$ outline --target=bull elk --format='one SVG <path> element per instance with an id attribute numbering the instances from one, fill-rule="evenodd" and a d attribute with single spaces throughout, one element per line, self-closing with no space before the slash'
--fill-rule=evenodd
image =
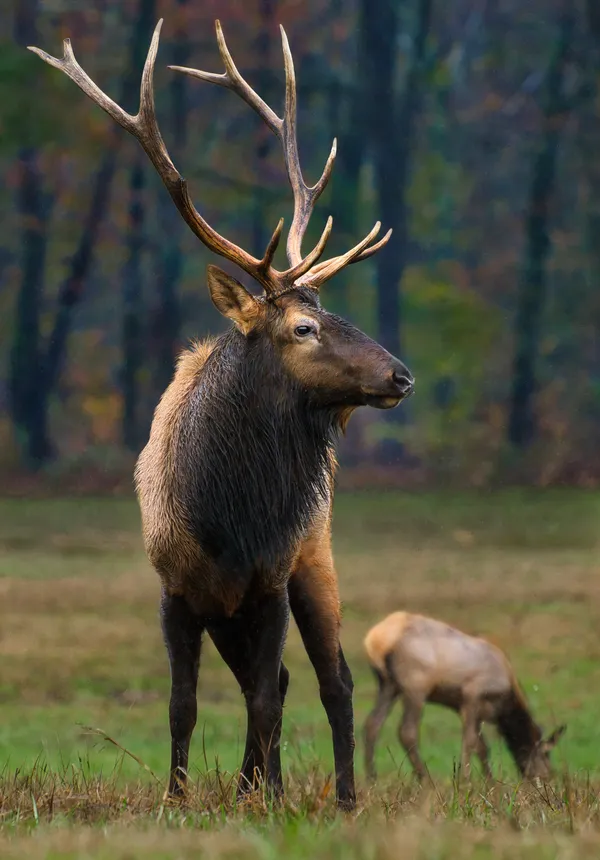
<path id="1" fill-rule="evenodd" d="M 537 777 L 545 779 L 551 775 L 550 752 L 565 731 L 565 726 L 558 727 L 546 740 L 531 715 L 527 702 L 506 656 L 500 649 L 484 639 L 471 636 L 435 619 L 405 612 L 395 612 L 368 631 L 364 644 L 368 659 L 378 681 L 378 694 L 375 706 L 365 723 L 365 759 L 367 774 L 375 779 L 374 754 L 377 737 L 394 703 L 401 698 L 404 709 L 398 735 L 417 777 L 422 780 L 426 772 L 418 750 L 418 734 L 424 703 L 429 702 L 445 706 L 459 713 L 463 723 L 462 768 L 468 775 L 471 755 L 478 754 L 486 777 L 491 778 L 488 749 L 481 730 L 482 722 L 494 723 L 505 741 L 520 773 L 527 778 Z"/>
<path id="2" fill-rule="evenodd" d="M 287 241 L 288 268 L 280 272 L 272 265 L 284 223 L 280 220 L 262 257 L 258 259 L 218 233 L 192 205 L 186 183 L 170 159 L 154 114 L 153 75 L 161 23 L 155 29 L 142 75 L 139 113 L 132 117 L 100 90 L 77 62 L 67 38 L 61 60 L 32 47 L 43 60 L 64 72 L 97 104 L 139 141 L 189 227 L 208 248 L 240 267 L 263 288 L 257 297 L 231 276 L 212 265 L 208 267 L 208 287 L 215 306 L 234 325 L 222 336 L 194 345 L 180 356 L 173 379 L 156 409 L 148 443 L 139 458 L 135 473 L 146 551 L 162 582 L 161 621 L 171 669 L 170 728 L 172 741 L 170 791 L 174 795 L 184 792 L 190 743 L 197 718 L 196 693 L 202 635 L 206 630 L 240 685 L 247 707 L 247 736 L 239 784 L 242 795 L 262 778 L 275 796 L 283 793 L 279 736 L 289 675 L 281 659 L 291 610 L 317 675 L 321 699 L 332 730 L 338 805 L 351 809 L 354 804 L 352 679 L 339 642 L 340 613 L 337 579 L 331 552 L 331 524 L 336 437 L 358 405 L 390 409 L 412 393 L 414 380 L 404 364 L 351 324 L 323 309 L 318 289 L 343 268 L 373 255 L 387 243 L 391 231 L 375 243 L 380 224 L 347 253 L 319 262 L 333 226 L 330 217 L 316 246 L 303 257 L 301 246 L 311 213 L 330 176 L 336 152 L 335 140 L 321 177 L 313 187 L 305 184 L 299 160 L 296 130 L 296 91 L 294 67 L 286 35 L 281 27 L 286 82 L 284 116 L 278 116 L 241 76 L 229 52 L 218 20 L 215 30 L 225 73 L 215 74 L 176 66 L 175 70 L 232 90 L 257 112 L 280 142 L 294 199 L 294 214 Z"/>

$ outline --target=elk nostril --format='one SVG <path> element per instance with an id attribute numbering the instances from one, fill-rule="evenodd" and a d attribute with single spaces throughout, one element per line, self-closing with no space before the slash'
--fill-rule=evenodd
<path id="1" fill-rule="evenodd" d="M 399 387 L 403 394 L 410 392 L 414 386 L 414 380 L 409 377 L 405 374 L 394 371 L 392 375 L 393 380 L 395 384 Z"/>

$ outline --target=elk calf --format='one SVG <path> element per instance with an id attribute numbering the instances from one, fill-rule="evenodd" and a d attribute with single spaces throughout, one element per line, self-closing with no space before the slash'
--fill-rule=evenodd
<path id="1" fill-rule="evenodd" d="M 548 778 L 551 773 L 549 753 L 565 731 L 565 726 L 558 727 L 546 740 L 542 740 L 542 731 L 532 718 L 525 698 L 507 658 L 501 650 L 484 639 L 471 636 L 435 619 L 405 612 L 395 612 L 369 630 L 364 642 L 366 653 L 379 685 L 377 701 L 365 724 L 365 756 L 367 775 L 375 779 L 374 754 L 376 739 L 393 705 L 401 697 L 404 709 L 398 736 L 419 779 L 426 774 L 418 749 L 418 732 L 424 704 L 429 701 L 459 712 L 463 725 L 462 752 L 462 772 L 469 773 L 471 755 L 477 753 L 487 777 L 491 777 L 487 746 L 481 731 L 482 721 L 494 723 L 506 743 L 521 774 L 526 777 Z"/>

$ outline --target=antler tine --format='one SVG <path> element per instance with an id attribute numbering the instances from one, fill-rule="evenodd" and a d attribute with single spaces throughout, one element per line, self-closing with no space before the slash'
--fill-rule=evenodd
<path id="1" fill-rule="evenodd" d="M 321 177 L 314 186 L 306 185 L 302 173 L 299 157 L 296 126 L 297 114 L 297 98 L 295 73 L 292 55 L 284 28 L 280 25 L 286 82 L 285 106 L 281 139 L 283 144 L 285 162 L 294 197 L 294 214 L 287 242 L 287 255 L 291 267 L 298 267 L 302 260 L 301 244 L 316 201 L 328 183 L 337 151 L 337 142 L 334 138 L 331 150 Z"/>
<path id="2" fill-rule="evenodd" d="M 345 263 L 344 265 L 352 265 L 362 261 L 374 255 L 387 244 L 392 234 L 393 230 L 390 228 L 386 234 L 377 242 L 364 250 L 357 256 Z M 322 262 L 315 266 L 310 273 L 311 275 L 317 275 L 324 270 L 330 267 L 334 262 L 336 263 L 342 258 L 338 256 Z M 336 273 L 340 270 L 337 268 Z M 327 279 L 331 277 L 330 275 Z"/>
<path id="3" fill-rule="evenodd" d="M 324 229 L 317 244 L 311 252 L 295 266 L 287 270 L 286 274 L 292 283 L 296 282 L 303 275 L 310 270 L 321 256 L 324 250 L 332 230 L 333 222 L 333 218 L 329 216 Z"/>
<path id="4" fill-rule="evenodd" d="M 343 268 L 360 259 L 364 259 L 374 253 L 386 244 L 392 234 L 391 230 L 375 245 L 370 248 L 368 247 L 378 233 L 382 223 L 378 221 L 367 236 L 355 246 L 343 255 L 331 259 L 314 268 L 303 277 L 297 280 L 298 284 L 310 287 L 318 291 L 321 285 L 329 280 Z"/>
<path id="5" fill-rule="evenodd" d="M 260 263 L 260 265 L 264 271 L 268 271 L 272 264 L 274 256 L 279 244 L 284 224 L 284 218 L 280 218 L 277 226 L 268 244 L 263 257 Z"/>
<path id="6" fill-rule="evenodd" d="M 296 127 L 297 104 L 295 74 L 292 55 L 285 31 L 281 28 L 286 80 L 286 93 L 284 118 L 278 117 L 241 75 L 227 46 L 221 25 L 217 19 L 215 26 L 220 55 L 225 67 L 223 75 L 180 66 L 169 66 L 169 68 L 207 82 L 216 84 L 236 92 L 265 122 L 282 143 L 287 171 L 294 196 L 294 215 L 287 242 L 287 254 L 291 267 L 285 274 L 290 281 L 307 270 L 321 255 L 330 232 L 326 226 L 318 245 L 306 258 L 302 258 L 301 243 L 316 202 L 326 186 L 331 174 L 338 144 L 335 138 L 322 175 L 312 188 L 304 182 L 299 160 Z"/>
<path id="7" fill-rule="evenodd" d="M 239 72 L 230 53 L 225 40 L 220 21 L 216 20 L 215 25 L 216 35 L 220 54 L 226 70 L 224 74 L 216 74 L 186 67 L 171 65 L 168 68 L 208 82 L 222 86 L 233 91 L 241 97 L 248 105 L 254 109 L 276 135 L 281 138 L 283 122 L 246 81 Z"/>
<path id="8" fill-rule="evenodd" d="M 277 228 L 263 260 L 258 260 L 235 244 L 224 238 L 205 221 L 191 201 L 186 183 L 173 164 L 160 133 L 155 112 L 153 86 L 153 74 L 162 24 L 161 18 L 154 31 L 144 68 L 140 88 L 140 109 L 135 117 L 127 113 L 98 87 L 76 61 L 69 38 L 64 41 L 64 55 L 62 59 L 55 58 L 38 48 L 30 47 L 33 52 L 50 65 L 62 71 L 76 83 L 88 97 L 102 108 L 119 124 L 138 140 L 153 164 L 183 218 L 195 234 L 209 249 L 234 262 L 259 282 L 268 294 L 277 292 L 282 286 L 282 274 L 271 268 L 270 264 L 281 233 L 281 226 Z"/>
<path id="9" fill-rule="evenodd" d="M 136 118 L 127 113 L 118 105 L 106 96 L 86 74 L 76 61 L 70 39 L 63 39 L 63 58 L 55 58 L 38 47 L 28 46 L 28 50 L 36 54 L 46 63 L 62 71 L 75 82 L 86 95 L 101 107 L 120 125 L 132 134 L 136 134 Z M 162 24 L 162 18 L 157 25 L 154 36 L 156 39 Z"/>

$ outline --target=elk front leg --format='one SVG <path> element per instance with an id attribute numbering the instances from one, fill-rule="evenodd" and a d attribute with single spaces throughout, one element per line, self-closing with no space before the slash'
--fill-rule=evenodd
<path id="1" fill-rule="evenodd" d="M 471 756 L 476 753 L 479 754 L 480 748 L 480 724 L 474 708 L 471 704 L 466 704 L 461 711 L 461 717 L 463 725 L 461 757 L 461 765 L 462 771 L 466 778 L 470 778 L 471 772 Z"/>
<path id="2" fill-rule="evenodd" d="M 190 743 L 197 717 L 197 700 L 196 695 L 201 643 L 203 628 L 201 621 L 191 610 L 183 597 L 176 595 L 170 595 L 163 589 L 161 603 L 161 621 L 164 638 L 169 657 L 171 674 L 171 693 L 169 711 L 171 738 L 171 763 L 169 785 L 169 795 L 179 796 L 184 793 L 187 772 Z"/>
<path id="3" fill-rule="evenodd" d="M 326 532 L 321 538 L 306 541 L 288 586 L 291 610 L 318 679 L 321 700 L 331 726 L 336 774 L 336 791 L 338 806 L 348 810 L 353 809 L 356 802 L 354 775 L 354 731 L 352 698 L 353 686 L 352 677 L 339 641 L 340 611 L 337 581 L 329 544 L 329 536 Z"/>
<path id="4" fill-rule="evenodd" d="M 426 776 L 426 769 L 420 756 L 418 748 L 419 736 L 419 730 L 422 714 L 424 702 L 421 698 L 410 696 L 404 693 L 404 709 L 401 723 L 399 729 L 399 739 L 406 752 L 410 762 L 418 779 L 421 780 Z"/>
<path id="5" fill-rule="evenodd" d="M 491 780 L 493 777 L 489 761 L 489 750 L 483 732 L 481 722 L 477 723 L 477 742 L 476 751 L 481 763 L 483 770 L 486 779 Z"/>

